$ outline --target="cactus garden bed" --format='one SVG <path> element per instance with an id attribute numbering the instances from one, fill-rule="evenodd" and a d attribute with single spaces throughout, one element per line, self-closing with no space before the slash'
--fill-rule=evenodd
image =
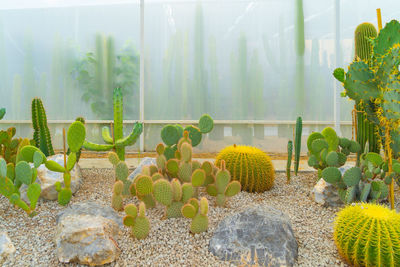
<path id="1" fill-rule="evenodd" d="M 124 227 L 116 240 L 121 253 L 117 261 L 107 266 L 229 266 L 229 262 L 220 261 L 208 251 L 209 241 L 218 224 L 227 216 L 245 210 L 251 205 L 268 205 L 285 212 L 290 218 L 299 247 L 297 266 L 345 266 L 339 259 L 332 237 L 333 232 L 332 223 L 338 208 L 328 208 L 322 207 L 314 202 L 310 193 L 315 183 L 316 174 L 302 174 L 293 177 L 290 185 L 286 185 L 286 177 L 282 172 L 276 175 L 275 185 L 271 190 L 260 194 L 242 192 L 230 199 L 226 208 L 214 207 L 214 199 L 201 192 L 199 196 L 206 196 L 210 204 L 209 216 L 210 222 L 208 231 L 204 233 L 193 235 L 189 233 L 190 220 L 184 218 L 161 220 L 164 211 L 161 206 L 148 210 L 147 214 L 151 222 L 151 231 L 147 238 L 139 241 L 132 238 L 128 228 Z M 74 264 L 63 265 L 59 263 L 57 256 L 54 240 L 56 228 L 56 214 L 65 208 L 61 206 L 55 201 L 40 201 L 38 205 L 38 215 L 33 218 L 28 217 L 17 209 L 10 208 L 8 200 L 0 196 L 0 231 L 6 231 L 14 244 L 16 251 L 13 256 L 7 259 L 3 266 L 78 266 Z M 83 173 L 83 183 L 81 188 L 72 198 L 70 205 L 87 200 L 92 200 L 108 206 L 111 200 L 111 191 L 114 181 L 113 171 L 109 169 L 85 169 Z M 136 198 L 125 199 L 125 203 L 138 203 Z M 123 217 L 123 212 L 118 213 Z"/>

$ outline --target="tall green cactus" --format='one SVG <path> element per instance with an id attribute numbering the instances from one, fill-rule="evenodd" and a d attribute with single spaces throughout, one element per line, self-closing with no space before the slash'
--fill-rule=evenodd
<path id="1" fill-rule="evenodd" d="M 367 105 L 373 108 L 374 104 L 370 101 L 362 102 L 364 101 L 356 101 L 357 121 L 357 141 L 361 146 L 362 150 L 357 154 L 357 164 L 361 163 L 360 162 L 360 156 L 364 151 L 365 146 L 368 141 L 369 147 L 369 151 L 379 153 L 380 149 L 378 127 L 375 123 L 367 120 L 367 116 L 368 115 L 364 114 L 365 106 Z M 364 61 L 370 65 L 372 64 L 372 46 L 369 40 L 371 38 L 376 38 L 377 34 L 377 31 L 374 25 L 370 23 L 362 23 L 356 28 L 354 37 L 355 41 L 355 56 L 356 60 L 360 60 Z"/>
<path id="2" fill-rule="evenodd" d="M 115 88 L 113 94 L 114 115 L 113 132 L 113 138 L 108 127 L 103 127 L 102 131 L 102 135 L 103 139 L 107 144 L 97 144 L 86 141 L 83 145 L 83 148 L 94 151 L 108 151 L 114 149 L 118 156 L 121 161 L 125 160 L 125 147 L 133 145 L 137 140 L 137 139 L 143 131 L 143 127 L 142 123 L 135 123 L 132 133 L 128 136 L 124 138 L 123 133 L 123 97 L 121 88 Z"/>
<path id="3" fill-rule="evenodd" d="M 52 145 L 50 132 L 47 123 L 47 119 L 45 110 L 42 102 L 40 98 L 34 98 L 32 101 L 32 124 L 34 129 L 34 133 L 33 137 L 37 147 L 47 156 L 54 155 L 54 150 Z"/>
<path id="4" fill-rule="evenodd" d="M 288 185 L 290 183 L 291 175 L 291 165 L 292 159 L 293 143 L 290 139 L 288 142 L 287 149 L 288 156 L 287 160 L 286 173 L 287 177 L 287 181 Z"/>
<path id="5" fill-rule="evenodd" d="M 296 93 L 295 91 L 296 99 L 296 110 L 298 114 L 304 114 L 305 94 L 305 83 L 304 79 L 305 75 L 304 70 L 304 60 L 305 44 L 304 23 L 303 0 L 296 0 L 295 11 L 295 40 L 296 62 L 296 74 L 295 79 Z"/>
<path id="6" fill-rule="evenodd" d="M 298 117 L 296 123 L 295 141 L 294 146 L 295 144 L 295 160 L 294 165 L 295 163 L 294 169 L 295 175 L 297 175 L 299 167 L 300 158 L 301 146 L 302 127 L 302 118 L 300 117 Z"/>

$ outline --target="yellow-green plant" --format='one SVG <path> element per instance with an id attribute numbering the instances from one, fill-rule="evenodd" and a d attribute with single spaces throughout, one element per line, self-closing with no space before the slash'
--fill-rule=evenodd
<path id="1" fill-rule="evenodd" d="M 380 205 L 363 203 L 357 203 L 346 207 L 339 212 L 335 221 L 334 228 L 334 240 L 340 255 L 350 264 L 356 266 L 378 266 L 376 267 L 400 266 L 400 215 L 395 211 Z"/>
<path id="2" fill-rule="evenodd" d="M 150 229 L 150 222 L 148 218 L 146 216 L 146 208 L 145 203 L 141 202 L 138 209 L 134 204 L 129 204 L 125 206 L 124 210 L 125 210 L 126 215 L 123 220 L 124 225 L 129 227 L 131 228 L 131 232 L 134 237 L 140 240 L 145 238 L 148 236 Z"/>
<path id="3" fill-rule="evenodd" d="M 201 197 L 200 203 L 197 199 L 194 198 L 190 199 L 188 203 L 183 206 L 181 211 L 184 217 L 191 219 L 192 219 L 191 225 L 190 227 L 190 231 L 195 234 L 207 231 L 209 222 L 208 217 L 207 215 L 209 206 L 208 201 L 205 197 Z"/>
<path id="4" fill-rule="evenodd" d="M 269 156 L 258 148 L 247 146 L 242 146 L 232 145 L 234 146 L 229 146 L 220 151 L 216 159 L 216 166 L 221 167 L 222 161 L 225 161 L 227 170 L 231 173 L 232 179 L 240 182 L 243 190 L 250 192 L 263 192 L 272 188 L 273 184 L 274 184 L 275 172 L 273 165 Z"/>
<path id="5" fill-rule="evenodd" d="M 124 210 L 123 209 L 123 198 L 122 194 L 124 187 L 124 185 L 122 181 L 116 181 L 113 187 L 113 192 L 111 204 L 112 208 L 118 211 Z"/>

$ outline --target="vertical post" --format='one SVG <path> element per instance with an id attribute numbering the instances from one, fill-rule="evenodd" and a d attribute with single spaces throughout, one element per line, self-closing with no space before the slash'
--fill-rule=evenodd
<path id="1" fill-rule="evenodd" d="M 144 43 L 144 0 L 140 0 L 140 122 L 143 123 L 143 132 L 140 136 L 140 152 L 144 152 L 144 139 L 145 133 L 144 135 L 145 130 L 144 119 L 144 73 L 144 58 L 145 54 Z"/>
<path id="2" fill-rule="evenodd" d="M 334 34 L 335 42 L 335 67 L 339 67 L 341 64 L 341 59 L 340 38 L 341 40 L 340 31 L 340 0 L 335 0 L 334 12 L 335 30 L 335 36 Z M 339 83 L 335 78 L 334 80 L 334 127 L 339 136 L 341 135 L 340 124 L 340 94 Z"/>

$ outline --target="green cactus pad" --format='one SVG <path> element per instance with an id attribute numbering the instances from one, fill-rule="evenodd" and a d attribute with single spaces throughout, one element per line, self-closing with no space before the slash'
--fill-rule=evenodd
<path id="1" fill-rule="evenodd" d="M 237 194 L 241 191 L 241 186 L 240 182 L 236 181 L 233 181 L 229 183 L 225 191 L 225 194 L 223 194 L 227 197 L 231 197 Z"/>
<path id="2" fill-rule="evenodd" d="M 194 187 L 189 183 L 184 183 L 182 186 L 182 201 L 186 203 L 189 199 L 193 197 L 194 193 Z"/>
<path id="3" fill-rule="evenodd" d="M 203 185 L 206 178 L 206 176 L 205 171 L 201 169 L 198 169 L 194 171 L 191 178 L 192 185 L 195 187 L 199 187 Z"/>
<path id="4" fill-rule="evenodd" d="M 321 133 L 317 132 L 314 132 L 310 134 L 307 140 L 307 146 L 309 151 L 312 151 L 312 144 L 314 140 L 320 139 L 324 139 L 324 137 Z"/>
<path id="5" fill-rule="evenodd" d="M 343 83 L 344 83 L 345 77 L 345 70 L 344 72 L 343 68 L 336 68 L 333 73 L 333 76 L 339 81 Z"/>
<path id="6" fill-rule="evenodd" d="M 63 206 L 67 205 L 70 201 L 72 196 L 72 192 L 71 189 L 67 188 L 64 188 L 59 192 L 58 197 L 58 203 Z"/>
<path id="7" fill-rule="evenodd" d="M 46 168 L 52 171 L 57 172 L 63 173 L 65 172 L 65 168 L 56 162 L 51 160 L 49 160 L 45 162 L 45 164 Z"/>
<path id="8" fill-rule="evenodd" d="M 113 164 L 115 167 L 120 161 L 120 159 L 119 159 L 117 154 L 114 152 L 109 152 L 108 157 L 108 158 L 111 164 Z"/>
<path id="9" fill-rule="evenodd" d="M 190 144 L 186 143 L 183 143 L 180 149 L 181 157 L 181 159 L 186 162 L 191 161 L 192 157 L 192 146 Z"/>
<path id="10" fill-rule="evenodd" d="M 132 218 L 136 218 L 138 212 L 137 207 L 133 204 L 129 204 L 124 207 L 125 214 L 126 213 L 128 215 L 134 217 Z"/>
<path id="11" fill-rule="evenodd" d="M 178 161 L 174 159 L 170 159 L 169 161 L 168 159 L 166 166 L 168 173 L 172 175 L 173 177 L 177 177 L 179 169 L 179 161 Z"/>
<path id="12" fill-rule="evenodd" d="M 211 196 L 216 197 L 218 194 L 218 190 L 216 186 L 217 185 L 211 184 L 207 186 L 206 189 L 207 193 Z"/>
<path id="13" fill-rule="evenodd" d="M 67 171 L 71 171 L 74 167 L 76 163 L 77 159 L 77 154 L 75 152 L 71 152 L 68 157 L 67 162 L 67 166 L 66 164 Z"/>
<path id="14" fill-rule="evenodd" d="M 156 151 L 158 155 L 163 155 L 165 150 L 165 146 L 161 143 L 157 145 L 156 150 Z"/>
<path id="15" fill-rule="evenodd" d="M 352 187 L 358 185 L 362 175 L 361 170 L 357 167 L 353 167 L 349 169 L 344 173 L 343 178 L 344 183 L 349 187 Z"/>
<path id="16" fill-rule="evenodd" d="M 161 132 L 161 137 L 163 141 L 166 145 L 171 146 L 178 143 L 180 136 L 178 129 L 173 125 L 167 125 L 165 126 L 164 126 Z"/>
<path id="17" fill-rule="evenodd" d="M 339 152 L 338 154 L 337 152 L 338 156 L 338 162 L 339 166 L 343 166 L 346 162 L 347 160 L 347 156 L 344 154 Z"/>
<path id="18" fill-rule="evenodd" d="M 182 215 L 187 218 L 194 218 L 196 216 L 197 212 L 196 208 L 192 205 L 190 204 L 186 204 L 182 207 L 181 211 Z"/>
<path id="19" fill-rule="evenodd" d="M 335 184 L 340 181 L 341 177 L 341 173 L 338 168 L 334 167 L 326 167 L 322 172 L 322 178 L 327 182 L 331 184 Z"/>
<path id="20" fill-rule="evenodd" d="M 67 141 L 70 151 L 73 152 L 78 153 L 85 141 L 86 135 L 86 131 L 85 127 L 81 122 L 77 121 L 75 121 L 75 122 L 71 124 L 68 130 L 67 135 Z"/>
<path id="21" fill-rule="evenodd" d="M 188 131 L 190 140 L 191 140 L 192 144 L 193 148 L 194 147 L 201 143 L 202 138 L 202 134 L 199 128 L 196 127 L 192 125 L 190 126 L 188 126 L 183 130 Z"/>
<path id="22" fill-rule="evenodd" d="M 199 128 L 201 132 L 201 133 L 205 134 L 211 132 L 214 126 L 214 122 L 212 118 L 208 114 L 203 114 L 199 120 Z"/>
<path id="23" fill-rule="evenodd" d="M 123 210 L 123 199 L 121 195 L 113 194 L 112 197 L 111 202 L 111 206 L 114 210 L 119 211 Z"/>
<path id="24" fill-rule="evenodd" d="M 223 194 L 218 194 L 216 197 L 216 205 L 221 207 L 225 206 L 227 199 L 227 197 Z"/>
<path id="25" fill-rule="evenodd" d="M 161 175 L 163 174 L 158 173 L 154 173 L 151 178 L 152 178 L 153 183 L 154 182 L 160 179 L 161 179 L 165 178 Z"/>
<path id="26" fill-rule="evenodd" d="M 43 159 L 42 158 L 42 162 L 46 162 L 47 160 L 46 156 L 36 147 L 34 146 L 29 145 L 22 147 L 23 148 L 19 151 L 16 162 L 22 161 L 33 162 L 33 158 L 36 151 L 37 152 L 41 154 Z"/>
<path id="27" fill-rule="evenodd" d="M 184 130 L 183 126 L 179 124 L 178 124 L 173 125 L 177 128 L 179 135 L 179 137 L 180 139 L 183 135 Z"/>
<path id="28" fill-rule="evenodd" d="M 135 222 L 135 218 L 134 217 L 130 215 L 126 215 L 123 219 L 123 223 L 124 225 L 129 227 L 130 225 L 131 227 L 134 226 Z"/>
<path id="29" fill-rule="evenodd" d="M 153 183 L 151 177 L 146 175 L 141 175 L 135 180 L 135 184 L 136 190 L 140 195 L 147 195 L 152 193 L 153 189 Z"/>
<path id="30" fill-rule="evenodd" d="M 171 159 L 175 157 L 175 153 L 177 150 L 177 146 L 175 145 L 171 146 L 168 146 L 165 148 L 164 155 L 165 156 L 167 160 Z"/>
<path id="31" fill-rule="evenodd" d="M 371 190 L 371 184 L 367 183 L 365 184 L 364 185 L 364 186 L 361 191 L 360 197 L 360 201 L 363 202 L 367 202 L 367 200 Z"/>
<path id="32" fill-rule="evenodd" d="M 339 162 L 339 157 L 337 152 L 333 151 L 332 151 L 328 153 L 326 157 L 326 162 L 328 166 L 337 166 Z"/>
<path id="33" fill-rule="evenodd" d="M 148 236 L 150 229 L 150 222 L 148 218 L 146 217 L 138 216 L 135 221 L 135 224 L 133 228 L 132 227 L 132 232 L 133 234 L 138 240 L 146 238 Z"/>
<path id="34" fill-rule="evenodd" d="M 5 108 L 1 108 L 0 111 L 0 120 L 4 118 L 2 117 L 4 117 L 6 113 L 6 109 Z"/>
<path id="35" fill-rule="evenodd" d="M 400 174 L 400 164 L 398 163 L 394 163 L 392 166 L 393 171 L 397 174 Z"/>
<path id="36" fill-rule="evenodd" d="M 343 148 L 348 148 L 350 147 L 351 141 L 349 139 L 345 138 L 339 138 L 339 145 Z"/>
<path id="37" fill-rule="evenodd" d="M 311 146 L 312 148 L 311 152 L 312 151 L 314 153 L 319 153 L 324 149 L 328 149 L 329 147 L 329 146 L 328 142 L 323 139 L 317 139 L 313 141 Z"/>
<path id="38" fill-rule="evenodd" d="M 155 200 L 162 204 L 162 205 L 167 206 L 171 205 L 173 199 L 173 195 L 172 188 L 170 184 L 167 180 L 163 179 L 162 179 L 155 181 L 154 186 L 153 193 Z"/>
<path id="39" fill-rule="evenodd" d="M 355 141 L 350 141 L 350 145 L 349 149 L 351 153 L 359 153 L 357 152 L 361 151 L 361 147 L 360 144 Z"/>
<path id="40" fill-rule="evenodd" d="M 201 169 L 203 169 L 205 171 L 206 175 L 211 175 L 213 171 L 213 166 L 211 162 L 207 161 L 206 161 L 201 165 Z"/>
<path id="41" fill-rule="evenodd" d="M 179 201 L 180 202 L 172 202 L 172 204 L 170 206 L 166 207 L 166 217 L 169 218 L 178 218 L 182 217 L 182 215 L 181 210 L 184 204 L 183 203 Z"/>
<path id="42" fill-rule="evenodd" d="M 107 127 L 103 127 L 102 130 L 102 137 L 105 143 L 106 142 L 108 144 L 113 144 L 114 142 L 114 141 L 110 133 L 110 129 Z"/>
<path id="43" fill-rule="evenodd" d="M 36 151 L 33 156 L 33 160 L 34 168 L 38 168 L 43 162 L 43 154 L 37 151 Z"/>
<path id="44" fill-rule="evenodd" d="M 193 160 L 192 163 L 192 169 L 193 171 L 197 169 L 201 168 L 201 165 L 199 161 Z"/>
<path id="45" fill-rule="evenodd" d="M 207 231 L 208 227 L 208 217 L 204 215 L 199 214 L 194 218 L 191 224 L 191 228 L 190 228 L 192 233 L 199 233 Z"/>
<path id="46" fill-rule="evenodd" d="M 192 165 L 188 162 L 182 162 L 179 167 L 178 175 L 179 179 L 183 182 L 189 182 L 191 181 L 192 171 Z"/>
<path id="47" fill-rule="evenodd" d="M 383 161 L 382 157 L 378 154 L 373 152 L 370 152 L 366 154 L 365 159 L 366 160 L 370 162 L 375 166 L 380 166 L 383 162 Z"/>
<path id="48" fill-rule="evenodd" d="M 123 188 L 124 190 L 124 185 L 122 181 L 118 181 L 114 183 L 113 189 L 113 193 L 118 194 L 122 194 Z"/>
<path id="49" fill-rule="evenodd" d="M 4 178 L 5 177 L 7 176 L 7 165 L 6 161 L 2 158 L 0 158 L 0 177 Z"/>
<path id="50" fill-rule="evenodd" d="M 24 184 L 29 185 L 31 184 L 32 180 L 32 170 L 29 164 L 30 163 L 28 163 L 24 161 L 21 161 L 17 163 L 15 168 L 15 172 L 17 180 Z"/>
<path id="51" fill-rule="evenodd" d="M 330 127 L 327 127 L 323 129 L 321 133 L 323 135 L 329 146 L 329 151 L 336 151 L 339 144 L 339 139 L 334 129 Z"/>
<path id="52" fill-rule="evenodd" d="M 314 155 L 310 155 L 308 161 L 308 165 L 312 167 L 316 167 L 314 168 L 318 167 L 319 164 L 318 161 L 317 157 Z"/>
<path id="53" fill-rule="evenodd" d="M 39 198 L 41 193 L 41 188 L 39 184 L 37 183 L 33 183 L 29 185 L 27 191 L 27 196 L 29 200 L 30 204 L 30 209 L 33 210 L 35 209 Z"/>

